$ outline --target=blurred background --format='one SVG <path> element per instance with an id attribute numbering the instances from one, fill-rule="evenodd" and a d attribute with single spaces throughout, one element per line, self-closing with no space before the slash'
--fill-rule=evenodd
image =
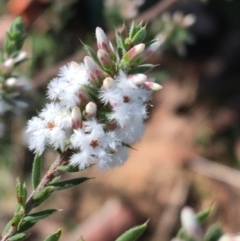
<path id="1" fill-rule="evenodd" d="M 23 99 L 30 104 L 25 110 L 16 113 L 6 120 L 6 132 L 0 141 L 0 230 L 11 217 L 16 203 L 15 191 L 15 178 L 19 176 L 29 182 L 33 155 L 26 148 L 23 132 L 27 121 L 40 110 L 45 102 L 46 84 L 58 73 L 59 67 L 71 61 L 81 62 L 85 54 L 80 40 L 95 48 L 95 38 L 94 33 L 96 26 L 102 27 L 107 33 L 110 40 L 114 43 L 114 27 L 120 27 L 124 22 L 128 25 L 133 19 L 137 22 L 142 21 L 148 23 L 148 39 L 155 37 L 162 41 L 160 49 L 147 60 L 157 66 L 149 75 L 163 85 L 163 89 L 155 95 L 150 119 L 146 123 L 146 130 L 141 142 L 133 145 L 136 150 L 131 150 L 129 160 L 124 166 L 102 173 L 94 168 L 85 171 L 81 174 L 96 178 L 79 187 L 55 194 L 44 205 L 48 207 L 56 207 L 63 210 L 32 227 L 32 234 L 27 240 L 41 240 L 59 227 L 63 228 L 63 240 L 78 240 L 82 236 L 88 241 L 111 241 L 128 228 L 150 219 L 148 228 L 141 240 L 155 241 L 168 240 L 175 236 L 179 228 L 179 214 L 182 207 L 190 204 L 196 211 L 213 205 L 215 211 L 210 222 L 219 221 L 226 232 L 239 232 L 240 222 L 240 123 L 239 119 L 240 111 L 240 0 L 214 0 L 204 1 L 192 0 L 186 1 L 174 0 L 22 0 L 1 0 L 0 5 L 0 47 L 2 46 L 6 32 L 16 16 L 21 15 L 26 25 L 27 33 L 24 49 L 28 54 L 29 60 L 19 67 L 18 71 L 29 77 L 32 89 Z M 57 154 L 49 151 L 44 154 L 46 171 Z M 183 20 L 185 16 L 192 16 Z"/>

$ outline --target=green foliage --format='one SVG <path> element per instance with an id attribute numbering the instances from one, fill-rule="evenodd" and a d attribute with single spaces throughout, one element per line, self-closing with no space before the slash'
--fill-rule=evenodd
<path id="1" fill-rule="evenodd" d="M 51 184 L 51 187 L 52 185 L 55 189 L 56 190 L 62 190 L 70 188 L 80 184 L 92 178 L 82 177 L 80 178 L 78 178 L 65 181 L 54 183 Z"/>
<path id="2" fill-rule="evenodd" d="M 27 195 L 27 191 L 25 183 L 22 183 L 19 178 L 17 178 L 16 183 L 16 190 L 18 203 L 24 208 L 25 208 L 25 206 Z"/>
<path id="3" fill-rule="evenodd" d="M 222 232 L 221 228 L 219 224 L 215 224 L 211 226 L 208 230 L 204 238 L 204 241 L 218 241 L 222 234 Z"/>
<path id="4" fill-rule="evenodd" d="M 53 209 L 48 209 L 50 210 L 46 210 L 39 212 L 27 215 L 27 216 L 23 218 L 21 222 L 19 223 L 18 230 L 19 232 L 23 232 L 29 229 L 35 225 L 38 221 L 47 217 L 57 211 L 59 210 Z"/>
<path id="5" fill-rule="evenodd" d="M 37 154 L 36 154 L 34 158 L 32 170 L 32 184 L 34 189 L 36 189 L 39 184 L 41 179 L 41 175 L 42 161 L 42 156 L 41 156 Z"/>
<path id="6" fill-rule="evenodd" d="M 27 233 L 18 233 L 14 235 L 9 238 L 8 237 L 8 241 L 20 241 L 25 239 L 30 235 Z"/>
<path id="7" fill-rule="evenodd" d="M 135 241 L 142 235 L 145 230 L 146 230 L 148 221 L 143 224 L 133 228 L 129 230 L 124 233 L 118 238 L 117 237 L 116 241 Z"/>
<path id="8" fill-rule="evenodd" d="M 56 232 L 50 235 L 43 240 L 45 241 L 58 241 L 61 235 L 61 229 L 58 229 Z"/>
<path id="9" fill-rule="evenodd" d="M 44 188 L 33 196 L 32 199 L 32 203 L 33 201 L 34 207 L 35 207 L 39 205 L 48 198 L 49 198 L 54 191 L 56 189 L 52 186 L 48 186 Z"/>

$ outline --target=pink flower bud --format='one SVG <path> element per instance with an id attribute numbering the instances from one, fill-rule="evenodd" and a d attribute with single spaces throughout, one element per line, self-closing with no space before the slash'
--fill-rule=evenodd
<path id="1" fill-rule="evenodd" d="M 199 223 L 196 217 L 196 215 L 193 209 L 189 207 L 184 207 L 181 212 L 181 215 L 180 215 L 182 227 L 190 237 L 197 239 L 195 240 L 200 240 L 202 236 L 202 231 Z"/>
<path id="2" fill-rule="evenodd" d="M 162 87 L 162 86 L 156 83 L 152 82 L 145 81 L 147 82 L 144 82 L 145 87 L 153 91 L 157 91 L 163 88 Z"/>
<path id="3" fill-rule="evenodd" d="M 27 57 L 27 52 L 23 51 L 21 51 L 14 59 L 14 63 L 17 63 L 26 59 Z"/>
<path id="4" fill-rule="evenodd" d="M 91 102 L 90 102 L 86 105 L 85 109 L 85 113 L 86 117 L 89 117 L 87 118 L 95 116 L 97 111 L 97 105 L 95 103 Z"/>
<path id="5" fill-rule="evenodd" d="M 185 28 L 192 26 L 196 21 L 196 16 L 193 14 L 188 14 L 183 18 L 182 23 L 183 27 L 187 27 Z"/>
<path id="6" fill-rule="evenodd" d="M 108 89 L 113 85 L 114 81 L 111 77 L 108 77 L 104 79 L 103 82 L 102 89 Z"/>
<path id="7" fill-rule="evenodd" d="M 71 115 L 72 127 L 73 129 L 77 129 L 82 127 L 82 117 L 81 112 L 78 106 L 75 106 L 72 110 Z"/>
<path id="8" fill-rule="evenodd" d="M 97 27 L 96 30 L 96 36 L 98 49 L 102 49 L 108 52 L 111 52 L 111 47 L 110 49 L 109 41 L 106 35 L 103 30 L 99 27 Z"/>
<path id="9" fill-rule="evenodd" d="M 145 48 L 145 44 L 141 43 L 141 44 L 136 45 L 130 49 L 127 53 L 125 53 L 123 57 L 123 61 L 128 62 L 129 62 L 137 57 L 143 52 Z"/>
<path id="10" fill-rule="evenodd" d="M 85 66 L 87 70 L 89 77 L 89 79 L 93 81 L 97 81 L 103 79 L 104 77 L 104 73 L 101 68 L 97 65 L 91 57 L 87 56 L 85 56 L 84 61 Z"/>
<path id="11" fill-rule="evenodd" d="M 147 76 L 143 74 L 140 73 L 138 74 L 128 76 L 128 79 L 131 81 L 136 85 L 140 85 L 144 83 L 147 79 Z"/>
<path id="12" fill-rule="evenodd" d="M 102 49 L 99 49 L 97 53 L 98 58 L 104 68 L 109 69 L 111 69 L 112 65 L 112 62 L 109 54 L 106 50 Z"/>
<path id="13" fill-rule="evenodd" d="M 14 64 L 14 59 L 10 58 L 12 59 L 7 59 L 3 64 L 1 68 L 3 72 L 3 73 L 8 75 L 9 74 L 13 71 L 14 66 L 15 62 Z"/>

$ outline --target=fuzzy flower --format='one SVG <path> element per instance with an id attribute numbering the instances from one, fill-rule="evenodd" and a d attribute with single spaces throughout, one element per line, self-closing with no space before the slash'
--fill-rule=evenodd
<path id="1" fill-rule="evenodd" d="M 86 56 L 83 63 L 72 62 L 66 66 L 61 68 L 58 77 L 53 79 L 48 85 L 47 96 L 50 101 L 43 109 L 40 113 L 38 117 L 34 117 L 28 121 L 27 130 L 29 142 L 29 148 L 37 153 L 42 154 L 46 148 L 50 147 L 59 151 L 72 150 L 73 154 L 70 158 L 69 163 L 73 166 L 78 166 L 80 170 L 86 168 L 95 163 L 101 169 L 109 169 L 115 166 L 121 165 L 127 160 L 129 147 L 132 143 L 140 140 L 145 128 L 144 121 L 148 116 L 147 106 L 151 100 L 152 92 L 161 89 L 159 85 L 142 73 L 129 74 L 127 69 L 121 68 L 127 61 L 136 66 L 140 64 L 138 57 L 144 50 L 146 43 L 140 43 L 133 46 L 129 46 L 125 54 L 119 55 L 113 51 L 111 45 L 102 29 L 97 28 L 96 33 L 98 48 L 97 54 L 92 56 Z M 143 26 L 139 25 L 135 31 L 138 31 Z M 109 71 L 108 65 L 114 67 Z"/>

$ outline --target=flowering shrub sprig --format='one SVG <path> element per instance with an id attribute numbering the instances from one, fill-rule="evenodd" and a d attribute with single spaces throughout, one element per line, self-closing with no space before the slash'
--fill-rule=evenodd
<path id="1" fill-rule="evenodd" d="M 184 56 L 186 53 L 186 43 L 191 44 L 194 42 L 194 36 L 190 33 L 189 28 L 190 27 L 195 23 L 196 19 L 195 15 L 193 14 L 188 14 L 184 16 L 182 12 L 178 11 L 177 11 L 171 15 L 167 12 L 161 15 L 160 19 L 159 20 L 154 22 L 153 25 L 153 29 L 154 31 L 159 33 L 156 37 L 161 44 L 160 49 L 161 51 L 165 51 L 167 49 L 173 49 L 177 51 L 177 52 L 180 56 Z"/>
<path id="2" fill-rule="evenodd" d="M 26 60 L 27 55 L 25 51 L 21 51 L 24 42 L 25 36 L 25 31 L 24 24 L 21 18 L 19 17 L 15 19 L 6 35 L 3 48 L 0 52 L 0 116 L 3 120 L 5 114 L 9 111 L 13 111 L 15 106 L 19 108 L 24 104 L 18 100 L 17 97 L 24 92 L 30 88 L 29 83 L 26 78 L 18 74 L 14 73 L 14 69 L 21 63 Z M 0 138 L 4 132 L 4 126 L 2 122 L 0 122 Z"/>
<path id="3" fill-rule="evenodd" d="M 159 43 L 155 41 L 145 42 L 146 25 L 132 23 L 129 32 L 124 25 L 121 31 L 116 31 L 116 48 L 111 44 L 101 27 L 96 29 L 96 36 L 98 49 L 96 54 L 89 46 L 84 45 L 88 55 L 84 59 L 83 63 L 72 62 L 61 68 L 58 76 L 48 84 L 47 97 L 50 101 L 37 116 L 28 121 L 27 132 L 30 147 L 36 154 L 33 164 L 32 175 L 32 182 L 33 190 L 28 197 L 26 184 L 17 179 L 16 188 L 18 205 L 12 218 L 3 231 L 1 241 L 23 240 L 30 234 L 26 231 L 34 225 L 39 220 L 45 218 L 58 210 L 52 209 L 32 213 L 33 209 L 41 204 L 56 191 L 71 188 L 90 179 L 82 177 L 59 182 L 61 172 L 76 172 L 95 164 L 101 169 L 108 169 L 122 164 L 126 161 L 131 143 L 140 139 L 144 130 L 144 121 L 148 116 L 147 108 L 151 101 L 152 92 L 160 90 L 161 86 L 152 79 L 148 78 L 144 73 L 155 66 L 141 63 L 159 47 Z M 42 154 L 46 148 L 52 148 L 60 154 L 45 175 L 41 176 Z M 145 229 L 146 224 L 131 230 L 119 237 L 118 241 L 136 240 Z M 58 230 L 57 232 L 49 236 L 45 241 L 57 241 L 62 231 Z"/>

